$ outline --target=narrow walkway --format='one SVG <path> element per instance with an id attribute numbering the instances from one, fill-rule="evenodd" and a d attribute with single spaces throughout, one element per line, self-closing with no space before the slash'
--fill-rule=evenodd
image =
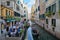
<path id="1" fill-rule="evenodd" d="M 26 35 L 25 40 L 27 40 L 27 36 Z"/>

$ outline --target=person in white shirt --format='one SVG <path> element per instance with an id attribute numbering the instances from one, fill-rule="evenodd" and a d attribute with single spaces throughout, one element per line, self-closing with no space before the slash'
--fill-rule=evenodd
<path id="1" fill-rule="evenodd" d="M 32 22 L 30 21 L 28 22 L 29 26 L 29 27 L 27 31 L 27 39 L 29 40 L 33 40 L 32 32 L 32 28 L 31 25 L 32 27 Z"/>

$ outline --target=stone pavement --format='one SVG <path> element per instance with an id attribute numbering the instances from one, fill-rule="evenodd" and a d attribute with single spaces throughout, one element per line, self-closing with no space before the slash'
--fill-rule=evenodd
<path id="1" fill-rule="evenodd" d="M 21 37 L 5 37 L 4 34 L 0 34 L 1 36 L 0 35 L 0 40 L 21 40 L 24 33 L 23 32 Z"/>
<path id="2" fill-rule="evenodd" d="M 20 40 L 20 37 L 1 37 L 0 40 Z"/>
<path id="3" fill-rule="evenodd" d="M 26 40 L 27 40 L 27 34 L 25 39 Z"/>

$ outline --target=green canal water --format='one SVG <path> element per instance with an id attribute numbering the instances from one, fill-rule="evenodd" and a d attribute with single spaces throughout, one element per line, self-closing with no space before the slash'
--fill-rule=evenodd
<path id="1" fill-rule="evenodd" d="M 35 38 L 33 39 L 36 40 L 60 40 L 58 39 L 57 38 L 46 31 L 38 26 L 39 25 L 34 25 L 34 27 L 36 27 L 39 31 L 39 35 L 40 33 L 39 39 Z"/>

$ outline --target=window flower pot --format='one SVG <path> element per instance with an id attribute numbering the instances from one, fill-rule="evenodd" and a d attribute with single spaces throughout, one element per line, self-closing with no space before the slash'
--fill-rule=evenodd
<path id="1" fill-rule="evenodd" d="M 44 16 L 51 17 L 51 14 L 53 13 L 49 12 L 44 14 L 46 15 Z"/>

